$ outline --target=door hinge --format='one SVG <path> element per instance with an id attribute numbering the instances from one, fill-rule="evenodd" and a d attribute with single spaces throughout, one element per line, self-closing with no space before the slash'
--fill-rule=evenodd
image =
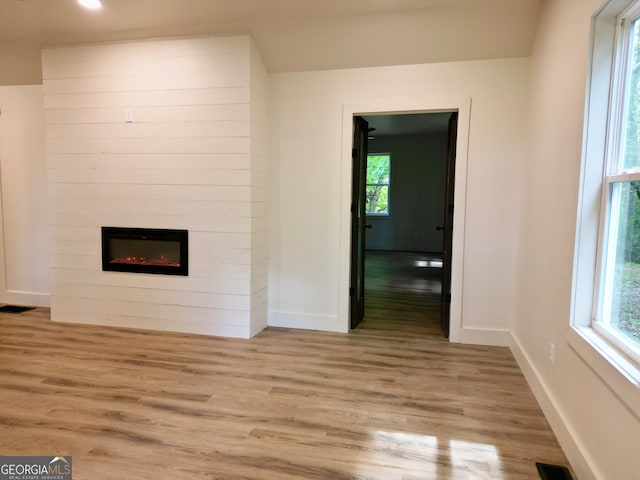
<path id="1" fill-rule="evenodd" d="M 350 287 L 349 290 L 349 294 L 350 296 L 354 296 L 355 291 L 354 287 Z"/>
<path id="2" fill-rule="evenodd" d="M 453 215 L 454 211 L 454 205 L 452 204 L 448 206 L 449 210 L 449 215 Z"/>
<path id="3" fill-rule="evenodd" d="M 356 159 L 358 155 L 358 152 L 357 148 L 352 148 L 352 159 Z"/>
<path id="4" fill-rule="evenodd" d="M 452 296 L 451 293 L 447 293 L 445 297 L 445 302 L 449 304 L 451 303 Z"/>

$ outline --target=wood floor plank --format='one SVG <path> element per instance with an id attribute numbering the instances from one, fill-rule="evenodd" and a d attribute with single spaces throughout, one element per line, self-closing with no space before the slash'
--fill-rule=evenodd
<path id="1" fill-rule="evenodd" d="M 535 461 L 565 465 L 567 461 L 508 348 L 450 344 L 440 336 L 438 321 L 438 269 L 415 267 L 416 255 L 370 254 L 368 261 L 366 320 L 349 335 L 269 328 L 251 340 L 243 340 L 50 322 L 48 310 L 40 308 L 18 315 L 0 314 L 0 455 L 73 455 L 74 479 L 217 479 L 238 480 L 361 479 L 382 480 L 469 479 L 514 480 L 537 479 Z"/>

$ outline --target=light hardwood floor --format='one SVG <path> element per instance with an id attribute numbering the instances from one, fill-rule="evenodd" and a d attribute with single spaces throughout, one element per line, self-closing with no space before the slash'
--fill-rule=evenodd
<path id="1" fill-rule="evenodd" d="M 378 479 L 382 480 L 453 479 L 539 479 L 533 462 L 567 463 L 508 348 L 449 344 L 437 334 L 433 302 L 411 297 L 404 288 L 385 299 L 375 295 L 376 281 L 371 277 L 367 318 L 363 325 L 349 335 L 270 328 L 251 340 L 242 340 L 56 323 L 50 322 L 47 308 L 16 315 L 0 314 L 0 455 L 73 455 L 74 479 L 230 479 Z M 415 276 L 413 285 L 429 285 L 430 271 Z M 379 294 L 386 279 L 382 274 L 377 281 Z"/>

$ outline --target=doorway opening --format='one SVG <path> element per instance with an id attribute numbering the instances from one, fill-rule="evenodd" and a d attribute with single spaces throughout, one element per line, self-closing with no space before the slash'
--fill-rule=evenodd
<path id="1" fill-rule="evenodd" d="M 412 325 L 430 335 L 449 337 L 454 187 L 458 113 L 452 110 L 427 113 L 403 113 L 354 116 L 352 163 L 350 323 L 351 328 L 356 328 L 363 320 L 379 329 L 400 321 Z"/>

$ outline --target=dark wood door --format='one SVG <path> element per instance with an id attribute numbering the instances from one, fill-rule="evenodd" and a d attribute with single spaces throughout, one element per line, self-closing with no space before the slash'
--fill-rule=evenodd
<path id="1" fill-rule="evenodd" d="M 351 268 L 350 291 L 350 327 L 355 329 L 364 317 L 364 300 L 365 254 L 366 206 L 365 204 L 366 189 L 367 148 L 368 132 L 368 123 L 362 117 L 354 117 L 354 132 L 352 156 L 352 178 L 351 229 Z"/>
<path id="2" fill-rule="evenodd" d="M 443 271 L 441 305 L 441 323 L 444 337 L 449 338 L 450 324 L 451 283 L 452 244 L 453 230 L 454 200 L 456 149 L 458 114 L 453 112 L 449 120 L 448 135 L 448 144 L 446 164 L 446 179 L 444 209 L 443 240 Z"/>

